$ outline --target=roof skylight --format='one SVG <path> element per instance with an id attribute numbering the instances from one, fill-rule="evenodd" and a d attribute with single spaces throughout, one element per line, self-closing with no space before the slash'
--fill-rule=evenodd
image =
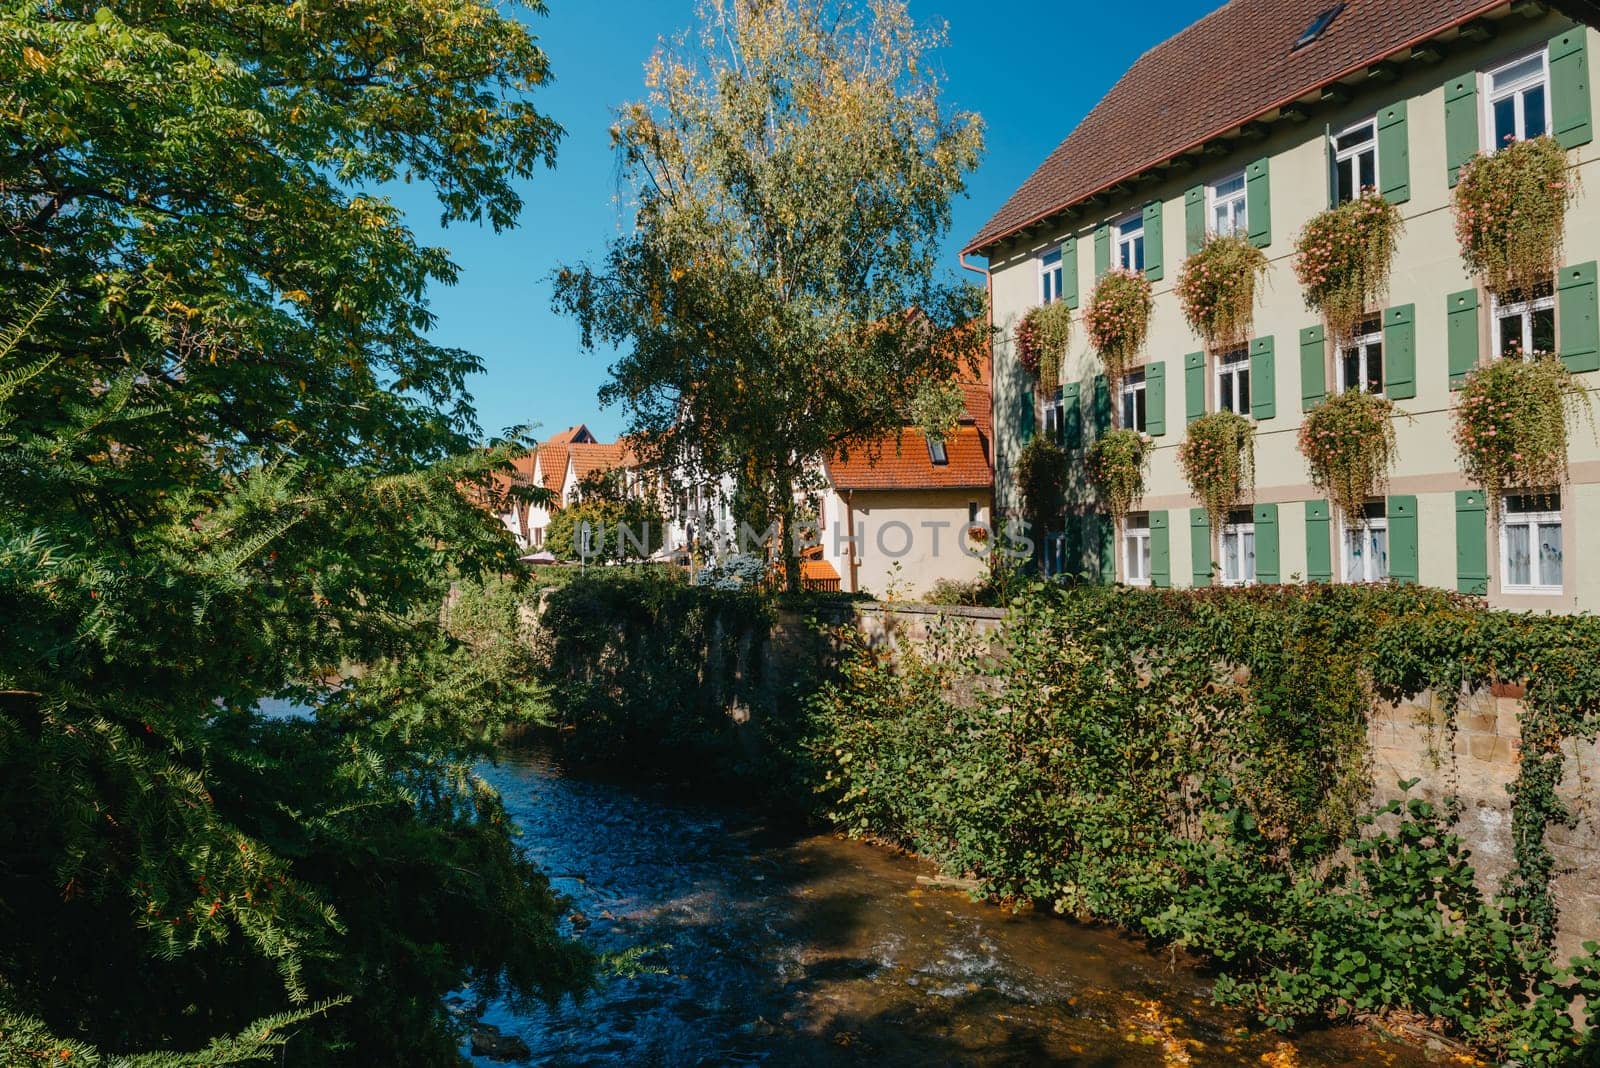
<path id="1" fill-rule="evenodd" d="M 1292 51 L 1297 51 L 1317 41 L 1338 16 L 1346 7 L 1346 3 L 1340 2 L 1318 14 L 1295 42 Z"/>

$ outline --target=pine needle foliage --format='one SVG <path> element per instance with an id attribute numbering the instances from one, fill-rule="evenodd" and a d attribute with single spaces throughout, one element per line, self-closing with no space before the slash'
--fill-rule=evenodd
<path id="1" fill-rule="evenodd" d="M 556 935 L 557 897 L 516 845 L 503 806 L 470 770 L 506 726 L 542 716 L 544 701 L 513 649 L 473 621 L 506 614 L 515 594 L 492 577 L 516 570 L 515 545 L 479 503 L 509 482 L 518 436 L 483 447 L 463 385 L 477 358 L 429 342 L 425 290 L 456 275 L 441 251 L 418 245 L 393 204 L 363 189 L 405 175 L 436 192 L 446 219 L 513 225 L 521 208 L 516 183 L 550 161 L 560 130 L 530 104 L 549 67 L 525 26 L 477 0 L 368 1 L 291 10 L 277 3 L 7 6 L 0 10 L 0 84 L 10 102 L 0 169 L 0 478 L 0 1006 L 0 1062 L 133 1065 L 149 1068 L 271 1060 L 308 1068 L 367 1064 L 458 1065 L 462 1025 L 442 1009 L 441 996 L 468 983 L 484 996 L 557 997 L 585 985 L 589 959 Z M 287 717 L 262 711 L 275 698 L 309 710 Z"/>

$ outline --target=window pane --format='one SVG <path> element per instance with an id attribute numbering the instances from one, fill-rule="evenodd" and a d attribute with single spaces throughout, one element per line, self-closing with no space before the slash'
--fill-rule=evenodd
<path id="1" fill-rule="evenodd" d="M 1245 187 L 1245 176 L 1241 173 L 1216 184 L 1213 188 L 1216 199 L 1223 199 L 1243 191 Z"/>
<path id="2" fill-rule="evenodd" d="M 1362 564 L 1362 543 L 1359 531 L 1346 531 L 1343 541 L 1343 550 L 1344 554 L 1343 571 L 1347 581 L 1354 582 L 1364 581 L 1365 573 Z"/>
<path id="3" fill-rule="evenodd" d="M 1342 354 L 1340 386 L 1343 391 L 1359 389 L 1361 380 L 1359 349 L 1346 349 Z"/>
<path id="4" fill-rule="evenodd" d="M 1366 347 L 1366 388 L 1369 393 L 1381 394 L 1384 388 L 1383 375 L 1383 348 L 1381 342 L 1373 342 Z"/>
<path id="5" fill-rule="evenodd" d="M 1338 202 L 1342 203 L 1354 199 L 1356 194 L 1355 183 L 1355 160 L 1346 159 L 1338 162 L 1336 166 L 1337 186 L 1336 194 Z"/>
<path id="6" fill-rule="evenodd" d="M 1543 71 L 1543 56 L 1536 54 L 1514 65 L 1496 72 L 1491 77 L 1491 88 L 1496 91 L 1524 79 L 1541 75 Z"/>
<path id="7" fill-rule="evenodd" d="M 1541 136 L 1546 132 L 1545 115 L 1545 89 L 1543 85 L 1537 85 L 1525 91 L 1522 95 L 1524 115 L 1524 138 L 1531 139 Z"/>
<path id="8" fill-rule="evenodd" d="M 1531 575 L 1529 537 L 1530 531 L 1528 525 L 1516 524 L 1507 526 L 1506 530 L 1507 550 L 1507 583 L 1516 586 L 1526 586 L 1531 584 Z"/>
<path id="9" fill-rule="evenodd" d="M 1145 266 L 1144 239 L 1142 232 L 1134 241 L 1133 248 L 1134 262 L 1131 269 L 1138 271 L 1143 271 Z"/>
<path id="10" fill-rule="evenodd" d="M 1225 373 L 1219 377 L 1219 390 L 1218 407 L 1220 411 L 1235 411 L 1233 393 L 1233 376 L 1229 373 Z"/>
<path id="11" fill-rule="evenodd" d="M 1562 535 L 1560 522 L 1554 523 L 1541 523 L 1538 527 L 1539 553 L 1539 583 L 1544 586 L 1559 587 L 1562 583 Z"/>
<path id="12" fill-rule="evenodd" d="M 1237 404 L 1233 410 L 1238 414 L 1245 415 L 1249 414 L 1251 406 L 1249 372 L 1247 368 L 1237 372 L 1236 400 Z"/>
<path id="13" fill-rule="evenodd" d="M 1131 429 L 1143 432 L 1146 428 L 1146 391 L 1142 387 L 1134 394 L 1135 412 Z"/>
<path id="14" fill-rule="evenodd" d="M 1358 158 L 1360 167 L 1360 184 L 1362 190 L 1375 189 L 1377 185 L 1376 168 L 1376 155 L 1373 151 L 1362 152 Z"/>
<path id="15" fill-rule="evenodd" d="M 1369 544 L 1370 556 L 1368 573 L 1374 581 L 1386 581 L 1389 575 L 1388 556 L 1388 543 L 1386 527 L 1370 531 Z"/>
<path id="16" fill-rule="evenodd" d="M 1521 314 L 1511 314 L 1498 317 L 1501 348 L 1501 355 L 1507 357 L 1520 357 L 1522 352 L 1523 318 Z"/>
<path id="17" fill-rule="evenodd" d="M 1241 551 L 1243 558 L 1243 581 L 1252 583 L 1255 579 L 1255 559 L 1254 536 L 1253 531 L 1245 531 L 1241 537 Z"/>
<path id="18" fill-rule="evenodd" d="M 1536 352 L 1551 353 L 1556 350 L 1555 331 L 1555 311 L 1553 307 L 1537 309 L 1532 312 L 1532 350 Z"/>
<path id="19" fill-rule="evenodd" d="M 1496 102 L 1493 106 L 1493 119 L 1495 142 L 1496 147 L 1502 147 L 1516 139 L 1515 111 L 1516 102 L 1514 97 L 1509 97 Z"/>

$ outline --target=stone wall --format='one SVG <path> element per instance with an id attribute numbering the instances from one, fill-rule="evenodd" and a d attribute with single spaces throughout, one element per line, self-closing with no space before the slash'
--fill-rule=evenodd
<path id="1" fill-rule="evenodd" d="M 1412 794 L 1442 804 L 1455 797 L 1460 816 L 1458 830 L 1471 850 L 1482 889 L 1492 893 L 1514 861 L 1511 803 L 1507 788 L 1517 777 L 1520 752 L 1520 687 L 1497 687 L 1462 696 L 1451 727 L 1443 702 L 1429 692 L 1404 703 L 1380 706 L 1369 729 L 1375 806 L 1398 796 L 1400 780 L 1420 779 Z M 1600 784 L 1600 742 L 1572 742 L 1560 794 L 1575 816 L 1575 826 L 1550 828 L 1548 840 L 1560 868 L 1555 890 L 1562 917 L 1558 950 L 1564 955 L 1576 954 L 1585 940 L 1600 940 Z M 954 625 L 980 636 L 997 636 L 1004 624 L 1003 610 L 901 604 L 865 603 L 854 606 L 855 622 L 875 645 L 895 651 L 924 645 L 937 629 Z"/>

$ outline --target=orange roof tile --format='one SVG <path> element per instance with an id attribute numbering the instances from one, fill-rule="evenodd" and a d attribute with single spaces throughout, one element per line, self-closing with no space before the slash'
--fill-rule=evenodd
<path id="1" fill-rule="evenodd" d="M 885 490 L 947 488 L 989 488 L 994 484 L 987 437 L 976 425 L 964 422 L 946 442 L 947 464 L 934 464 L 922 431 L 908 427 L 851 451 L 848 459 L 835 455 L 824 464 L 829 478 L 837 490 Z"/>

